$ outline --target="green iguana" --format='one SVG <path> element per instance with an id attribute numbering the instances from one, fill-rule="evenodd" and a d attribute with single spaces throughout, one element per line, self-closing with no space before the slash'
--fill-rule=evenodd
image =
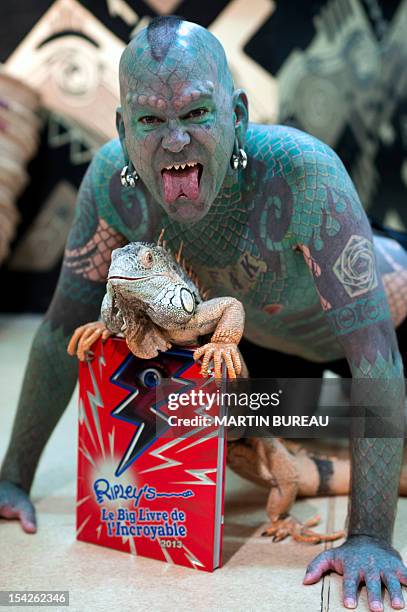
<path id="1" fill-rule="evenodd" d="M 106 292 L 101 309 L 101 322 L 88 323 L 76 329 L 68 346 L 68 353 L 84 360 L 92 344 L 101 336 L 106 339 L 113 334 L 123 334 L 132 353 L 141 358 L 149 359 L 170 348 L 172 343 L 183 346 L 196 345 L 199 337 L 212 333 L 210 341 L 194 351 L 194 359 L 202 359 L 201 374 L 207 377 L 209 373 L 209 362 L 213 360 L 215 378 L 221 378 L 222 365 L 224 361 L 230 379 L 245 373 L 237 346 L 243 334 L 245 318 L 243 304 L 233 297 L 223 297 L 204 300 L 205 292 L 199 289 L 199 284 L 195 276 L 182 259 L 182 245 L 176 258 L 161 245 L 161 237 L 157 245 L 142 242 L 132 243 L 113 251 L 108 276 Z"/>

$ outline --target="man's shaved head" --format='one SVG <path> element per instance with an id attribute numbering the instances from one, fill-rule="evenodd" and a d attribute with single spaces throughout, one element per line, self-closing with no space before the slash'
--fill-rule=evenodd
<path id="1" fill-rule="evenodd" d="M 151 22 L 147 28 L 147 37 L 152 56 L 157 61 L 161 61 L 167 55 L 168 51 L 175 39 L 179 28 L 183 20 L 176 16 L 167 16 L 165 17 L 157 17 Z"/>
<path id="2" fill-rule="evenodd" d="M 154 74 L 166 79 L 168 74 L 173 74 L 174 78 L 193 78 L 198 70 L 205 70 L 208 75 L 212 75 L 220 83 L 225 86 L 231 94 L 233 90 L 233 81 L 227 63 L 226 55 L 222 46 L 218 39 L 202 26 L 184 20 L 175 16 L 156 17 L 151 21 L 148 27 L 140 31 L 131 41 L 124 51 L 120 61 L 119 75 L 122 99 L 129 89 L 136 90 L 142 81 L 150 74 Z"/>
<path id="3" fill-rule="evenodd" d="M 131 161 L 141 180 L 155 200 L 175 219 L 194 223 L 205 215 L 217 196 L 228 174 L 232 173 L 230 162 L 239 130 L 243 138 L 247 124 L 247 102 L 244 92 L 234 89 L 224 50 L 220 42 L 205 28 L 173 16 L 155 18 L 147 28 L 140 31 L 123 52 L 120 63 L 120 84 L 121 104 L 117 116 L 118 130 L 126 160 Z"/>

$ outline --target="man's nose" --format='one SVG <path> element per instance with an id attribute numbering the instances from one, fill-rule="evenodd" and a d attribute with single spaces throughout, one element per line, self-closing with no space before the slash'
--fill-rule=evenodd
<path id="1" fill-rule="evenodd" d="M 190 137 L 187 131 L 183 127 L 176 123 L 170 122 L 168 128 L 168 130 L 162 141 L 162 147 L 170 152 L 177 153 L 181 152 L 184 147 L 190 143 Z"/>

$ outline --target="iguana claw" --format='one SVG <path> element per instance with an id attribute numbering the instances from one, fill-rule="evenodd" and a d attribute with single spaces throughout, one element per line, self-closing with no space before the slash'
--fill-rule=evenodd
<path id="1" fill-rule="evenodd" d="M 112 334 L 101 321 L 96 321 L 84 325 L 77 328 L 72 336 L 67 348 L 67 352 L 72 356 L 77 356 L 80 361 L 84 361 L 89 359 L 89 352 L 92 345 L 101 337 L 104 341 L 112 335 Z"/>
<path id="2" fill-rule="evenodd" d="M 296 541 L 317 544 L 323 542 L 334 541 L 344 537 L 346 532 L 342 531 L 336 532 L 329 534 L 320 534 L 308 528 L 318 524 L 320 520 L 320 516 L 316 516 L 303 523 L 290 516 L 282 516 L 282 517 L 272 521 L 270 525 L 262 534 L 264 536 L 272 537 L 274 542 L 278 542 L 290 536 Z"/>
<path id="3" fill-rule="evenodd" d="M 208 376 L 208 370 L 209 362 L 213 359 L 214 369 L 214 375 L 216 379 L 220 379 L 222 375 L 222 363 L 224 362 L 226 365 L 228 377 L 233 379 L 237 377 L 241 372 L 242 367 L 239 352 L 236 344 L 232 343 L 214 342 L 210 342 L 195 350 L 193 357 L 196 361 L 203 355 L 201 370 L 201 374 L 205 377 Z"/>

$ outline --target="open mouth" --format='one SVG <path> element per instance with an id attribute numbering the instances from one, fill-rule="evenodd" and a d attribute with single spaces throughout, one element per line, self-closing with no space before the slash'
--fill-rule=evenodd
<path id="1" fill-rule="evenodd" d="M 203 164 L 193 161 L 180 164 L 169 165 L 163 168 L 161 172 L 163 180 L 164 196 L 167 203 L 173 203 L 179 199 L 186 199 L 192 201 L 196 201 L 199 197 L 199 192 L 200 182 L 203 170 Z"/>

